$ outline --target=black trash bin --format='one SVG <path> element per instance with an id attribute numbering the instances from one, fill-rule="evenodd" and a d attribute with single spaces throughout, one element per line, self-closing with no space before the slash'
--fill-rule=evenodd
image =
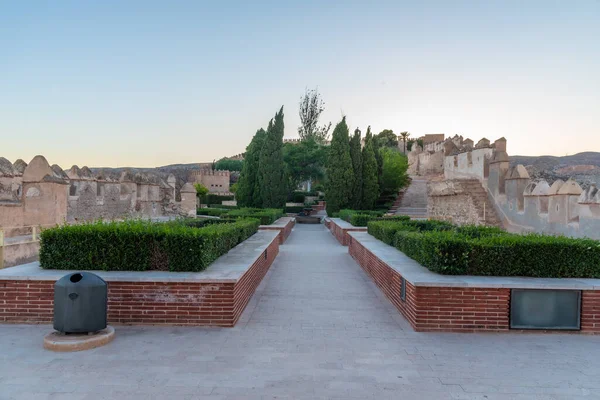
<path id="1" fill-rule="evenodd" d="M 84 333 L 100 331 L 107 327 L 107 283 L 97 275 L 87 272 L 77 272 L 65 276 L 56 282 L 54 288 L 54 329 L 60 332 L 69 333 Z"/>

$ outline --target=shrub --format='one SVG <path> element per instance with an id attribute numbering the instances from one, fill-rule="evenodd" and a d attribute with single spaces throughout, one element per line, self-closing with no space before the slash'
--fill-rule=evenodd
<path id="1" fill-rule="evenodd" d="M 304 208 L 304 206 L 291 206 L 285 208 L 285 213 L 294 213 L 296 214 L 302 212 Z"/>
<path id="2" fill-rule="evenodd" d="M 203 198 L 205 202 L 205 204 L 212 204 L 221 205 L 223 200 L 224 201 L 229 201 L 234 200 L 234 196 L 232 195 L 220 195 L 212 193 L 207 193 Z"/>
<path id="3" fill-rule="evenodd" d="M 188 226 L 186 221 L 178 221 L 167 223 L 160 223 L 136 220 L 121 222 L 100 222 L 78 225 L 68 225 L 44 230 L 41 234 L 40 263 L 44 269 L 133 271 L 157 270 L 180 271 L 202 271 L 212 262 L 258 230 L 259 221 L 254 219 L 244 219 L 229 223 L 210 223 L 206 226 L 198 228 Z"/>
<path id="4" fill-rule="evenodd" d="M 232 210 L 216 208 L 203 208 L 201 209 L 197 209 L 197 215 L 211 216 L 215 216 L 217 217 L 226 214 Z"/>
<path id="5" fill-rule="evenodd" d="M 259 219 L 262 225 L 270 225 L 276 220 L 284 215 L 283 210 L 281 209 L 266 209 L 244 208 L 240 208 L 242 209 L 231 210 L 223 216 L 234 218 L 255 218 Z"/>
<path id="6" fill-rule="evenodd" d="M 600 278 L 600 241 L 534 234 L 522 235 L 507 233 L 495 227 L 475 226 L 456 226 L 440 221 L 370 221 L 368 225 L 368 232 L 380 240 L 395 247 L 427 268 L 437 273 L 449 274 L 496 276 L 516 276 L 564 278 L 568 277 L 591 278 Z"/>
<path id="7" fill-rule="evenodd" d="M 304 203 L 305 201 L 305 194 L 302 192 L 293 192 L 291 198 L 292 202 L 297 203 Z"/>
<path id="8" fill-rule="evenodd" d="M 228 210 L 238 209 L 240 207 L 236 205 L 231 205 L 213 204 L 209 204 L 208 207 L 211 208 L 218 208 Z"/>

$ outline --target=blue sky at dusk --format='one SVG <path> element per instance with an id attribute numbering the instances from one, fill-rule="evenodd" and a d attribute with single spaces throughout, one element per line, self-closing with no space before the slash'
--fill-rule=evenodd
<path id="1" fill-rule="evenodd" d="M 350 128 L 371 126 L 375 133 L 387 128 L 399 132 L 407 129 L 414 137 L 430 133 L 460 134 L 473 139 L 507 137 L 509 154 L 561 155 L 600 150 L 600 0 L 553 1 L 472 1 L 304 1 L 300 2 L 110 1 L 0 1 L 0 156 L 29 160 L 36 154 L 44 154 L 50 162 L 69 168 L 72 164 L 96 166 L 157 166 L 165 164 L 208 161 L 242 152 L 257 129 L 265 126 L 280 106 L 284 104 L 286 137 L 297 137 L 299 99 L 306 87 L 319 89 L 327 105 L 322 122 L 336 122 L 346 114 Z"/>

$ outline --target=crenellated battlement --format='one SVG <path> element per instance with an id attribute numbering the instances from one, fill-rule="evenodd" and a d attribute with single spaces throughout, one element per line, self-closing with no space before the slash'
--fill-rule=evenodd
<path id="1" fill-rule="evenodd" d="M 485 190 L 484 201 L 488 203 L 489 211 L 496 212 L 506 230 L 517 232 L 539 232 L 600 239 L 600 193 L 594 184 L 584 191 L 575 180 L 562 181 L 558 180 L 551 184 L 544 180 L 532 180 L 526 168 L 522 165 L 510 166 L 506 138 L 501 138 L 492 143 L 486 139 L 482 139 L 472 147 L 472 141 L 456 136 L 443 142 L 430 143 L 427 153 L 417 149 L 413 154 L 412 162 L 417 162 L 416 172 L 426 171 L 428 162 L 443 153 L 442 173 L 444 178 L 443 182 L 431 182 L 429 192 L 435 206 L 435 212 L 443 217 L 444 202 L 451 201 L 449 196 L 468 196 L 471 189 L 474 189 L 473 183 L 461 184 L 468 181 L 477 182 Z"/>
<path id="2" fill-rule="evenodd" d="M 119 177 L 110 176 L 102 171 L 95 175 L 87 166 L 80 168 L 75 165 L 65 172 L 61 167 L 55 164 L 51 166 L 43 156 L 38 155 L 28 164 L 18 159 L 13 165 L 5 158 L 0 157 L 0 228 L 39 225 L 50 225 L 73 221 L 105 219 L 110 220 L 131 217 L 155 217 L 172 214 L 191 213 L 196 207 L 195 193 L 186 203 L 176 201 L 176 178 L 171 174 L 166 182 L 158 176 L 146 173 L 134 173 L 128 170 L 123 171 Z"/>

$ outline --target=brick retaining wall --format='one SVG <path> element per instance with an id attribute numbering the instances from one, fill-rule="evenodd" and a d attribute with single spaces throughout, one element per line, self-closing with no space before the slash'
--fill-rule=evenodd
<path id="1" fill-rule="evenodd" d="M 263 278 L 279 252 L 279 236 L 273 238 L 266 248 L 241 277 L 234 281 L 195 282 L 123 281 L 107 280 L 108 290 L 108 322 L 112 324 L 137 324 L 217 326 L 228 327 L 234 326 Z M 16 280 L 2 279 L 0 283 L 0 322 L 15 323 L 51 323 L 53 319 L 53 300 L 55 280 Z"/>
<path id="2" fill-rule="evenodd" d="M 280 231 L 279 238 L 279 245 L 284 244 L 287 239 L 291 233 L 295 225 L 295 218 L 291 217 L 283 217 L 275 221 L 274 225 L 261 225 L 258 230 L 276 230 Z"/>
<path id="3" fill-rule="evenodd" d="M 406 279 L 406 295 L 404 300 L 401 299 L 401 274 L 377 256 L 358 240 L 349 235 L 349 253 L 408 321 L 415 331 L 424 332 L 436 331 L 451 332 L 507 332 L 510 328 L 510 288 L 470 287 L 415 285 Z M 581 333 L 600 333 L 600 290 L 582 290 L 581 317 Z"/>
<path id="4" fill-rule="evenodd" d="M 338 242 L 344 246 L 348 246 L 350 239 L 348 232 L 366 232 L 368 228 L 364 227 L 355 227 L 349 223 L 345 221 L 338 218 L 330 218 L 328 223 L 326 222 L 326 226 L 331 232 L 338 241 Z"/>

